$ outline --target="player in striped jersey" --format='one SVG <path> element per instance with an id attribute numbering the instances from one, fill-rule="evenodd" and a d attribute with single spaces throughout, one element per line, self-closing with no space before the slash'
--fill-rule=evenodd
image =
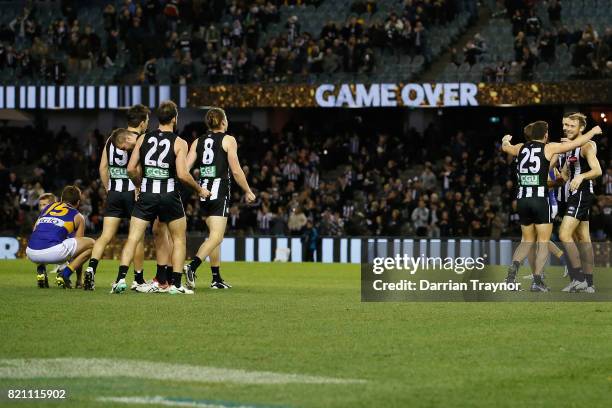
<path id="1" fill-rule="evenodd" d="M 210 287 L 214 289 L 227 289 L 232 287 L 221 278 L 218 266 L 218 257 L 221 243 L 225 232 L 230 204 L 230 194 L 231 180 L 230 171 L 237 183 L 245 193 L 245 202 L 250 203 L 255 200 L 255 195 L 251 190 L 239 162 L 237 151 L 237 144 L 235 138 L 227 134 L 228 124 L 225 112 L 219 108 L 212 108 L 206 113 L 205 122 L 209 131 L 192 143 L 187 160 L 189 170 L 195 163 L 199 168 L 200 185 L 211 190 L 210 196 L 202 198 L 201 206 L 209 231 L 209 237 L 200 247 L 189 265 L 185 265 L 184 270 L 188 287 L 195 287 L 196 272 L 203 260 L 210 256 L 212 275 L 212 281 Z"/>
<path id="2" fill-rule="evenodd" d="M 125 279 L 129 266 L 133 259 L 136 246 L 143 240 L 146 227 L 158 217 L 160 222 L 167 223 L 173 245 L 172 257 L 173 271 L 173 285 L 168 293 L 175 294 L 194 294 L 191 290 L 181 286 L 183 264 L 185 260 L 186 242 L 186 217 L 178 189 L 179 181 L 196 191 L 200 197 L 207 198 L 211 193 L 196 182 L 187 170 L 186 161 L 188 147 L 186 142 L 175 134 L 178 117 L 177 105 L 171 101 L 163 101 L 157 110 L 159 128 L 139 137 L 129 162 L 127 170 L 135 185 L 140 185 L 140 193 L 131 217 L 129 234 L 121 255 L 121 260 L 116 280 L 112 286 L 111 293 L 122 293 L 127 287 Z"/>
<path id="3" fill-rule="evenodd" d="M 597 147 L 595 141 L 589 141 L 576 147 L 564 155 L 564 163 L 561 174 L 565 182 L 562 193 L 566 200 L 566 211 L 560 227 L 560 238 L 564 245 L 568 259 L 568 270 L 571 281 L 563 290 L 567 292 L 584 290 L 589 293 L 594 293 L 593 276 L 594 256 L 590 237 L 589 220 L 591 206 L 595 200 L 593 185 L 593 180 L 602 175 L 602 171 L 597 156 Z M 573 113 L 563 116 L 563 130 L 565 138 L 570 141 L 574 141 L 581 136 L 586 126 L 586 116 L 579 113 Z"/>
<path id="4" fill-rule="evenodd" d="M 549 291 L 542 279 L 542 273 L 549 254 L 548 245 L 552 231 L 551 208 L 548 195 L 548 174 L 551 167 L 551 161 L 556 162 L 556 154 L 569 151 L 588 141 L 595 135 L 601 133 L 601 129 L 596 127 L 586 134 L 572 141 L 565 143 L 548 143 L 548 126 L 546 122 L 538 121 L 527 125 L 524 130 L 527 143 L 514 145 L 509 144 L 512 136 L 506 135 L 503 139 L 502 150 L 507 153 L 518 157 L 517 178 L 519 182 L 518 201 L 518 207 L 521 221 L 522 241 L 513 257 L 513 263 L 508 271 L 507 282 L 515 282 L 518 268 L 520 264 L 534 247 L 536 252 L 534 278 L 531 291 Z"/>
<path id="5" fill-rule="evenodd" d="M 127 110 L 127 129 L 116 129 L 106 141 L 99 166 L 100 177 L 107 193 L 105 208 L 104 212 L 103 229 L 101 236 L 96 240 L 90 261 L 85 273 L 84 290 L 95 290 L 95 275 L 99 261 L 103 254 L 106 247 L 116 234 L 122 219 L 130 219 L 136 197 L 136 188 L 128 176 L 127 169 L 131 149 L 118 146 L 112 141 L 120 137 L 124 140 L 125 145 L 135 145 L 137 138 L 147 130 L 148 126 L 150 110 L 143 105 L 138 104 Z M 142 242 L 137 245 L 134 262 L 134 281 L 132 285 L 133 290 L 144 291 L 145 283 L 143 275 L 144 247 Z"/>

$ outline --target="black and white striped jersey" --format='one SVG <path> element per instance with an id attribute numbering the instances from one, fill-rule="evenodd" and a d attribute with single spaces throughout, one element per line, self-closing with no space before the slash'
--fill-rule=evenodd
<path id="1" fill-rule="evenodd" d="M 140 149 L 140 163 L 142 168 L 143 176 L 141 186 L 141 192 L 154 193 L 156 194 L 173 192 L 178 189 L 176 177 L 176 157 L 174 149 L 174 142 L 179 137 L 172 132 L 165 132 L 158 130 L 145 133 Z"/>
<path id="2" fill-rule="evenodd" d="M 568 195 L 566 191 L 566 186 L 568 187 L 567 183 L 556 188 L 556 198 L 557 202 L 559 202 L 563 203 L 567 201 Z M 561 153 L 559 154 L 558 155 L 558 169 L 561 170 L 565 164 L 566 158 L 566 153 Z"/>
<path id="3" fill-rule="evenodd" d="M 131 152 L 124 151 L 116 147 L 109 138 L 106 143 L 104 149 L 104 154 L 107 156 L 109 179 L 108 191 L 127 192 L 135 190 L 135 187 L 133 183 L 130 179 L 127 173 L 127 167 L 131 154 Z"/>
<path id="4" fill-rule="evenodd" d="M 201 201 L 211 201 L 229 198 L 230 194 L 231 182 L 229 165 L 227 152 L 223 150 L 222 143 L 225 134 L 220 132 L 211 132 L 198 138 L 196 149 L 196 161 L 195 165 L 199 170 L 199 181 L 201 186 L 209 190 L 211 194 L 208 198 L 201 198 Z"/>
<path id="5" fill-rule="evenodd" d="M 578 175 L 583 174 L 591 170 L 587 159 L 581 156 L 581 146 L 571 151 L 565 153 L 565 159 L 569 168 L 569 178 L 562 188 L 564 189 L 565 198 L 581 192 L 594 194 L 594 189 L 593 180 L 583 180 L 583 181 L 578 189 L 574 191 L 570 191 L 569 185 Z"/>
<path id="6" fill-rule="evenodd" d="M 541 142 L 527 142 L 522 146 L 516 161 L 517 164 L 516 171 L 519 189 L 517 199 L 536 197 L 543 198 L 548 196 L 548 176 L 550 161 L 545 157 L 544 150 L 545 144 Z"/>

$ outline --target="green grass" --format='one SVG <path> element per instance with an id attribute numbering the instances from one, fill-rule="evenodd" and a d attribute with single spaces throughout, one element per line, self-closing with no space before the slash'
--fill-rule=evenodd
<path id="1" fill-rule="evenodd" d="M 100 264 L 95 292 L 36 288 L 33 264 L 25 261 L 0 261 L 0 286 L 2 314 L 0 321 L 0 358 L 48 358 L 63 357 L 133 359 L 250 370 L 368 380 L 365 384 L 331 384 L 245 385 L 237 384 L 166 382 L 129 378 L 0 380 L 0 387 L 47 388 L 55 386 L 69 389 L 70 400 L 61 403 L 41 402 L 38 406 L 129 406 L 95 401 L 100 396 L 159 396 L 274 406 L 321 407 L 609 407 L 612 388 L 612 303 L 529 303 L 360 303 L 359 266 L 227 263 L 222 268 L 224 277 L 235 286 L 231 291 L 198 290 L 195 296 L 171 296 L 164 294 L 107 294 L 117 263 L 105 260 Z M 145 274 L 149 279 L 155 266 L 148 261 Z M 199 275 L 208 277 L 207 267 L 203 267 Z M 37 405 L 23 401 L 18 407 Z"/>

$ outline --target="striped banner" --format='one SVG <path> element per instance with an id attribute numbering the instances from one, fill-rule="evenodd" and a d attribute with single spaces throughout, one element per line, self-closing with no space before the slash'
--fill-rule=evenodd
<path id="1" fill-rule="evenodd" d="M 178 86 L 160 85 L 156 86 L 126 85 L 82 85 L 30 86 L 6 85 L 0 87 L 0 109 L 117 109 L 124 108 L 141 103 L 151 108 L 157 107 L 161 101 L 170 99 L 176 102 L 180 108 L 186 108 L 188 104 L 187 97 L 187 89 L 186 85 Z"/>

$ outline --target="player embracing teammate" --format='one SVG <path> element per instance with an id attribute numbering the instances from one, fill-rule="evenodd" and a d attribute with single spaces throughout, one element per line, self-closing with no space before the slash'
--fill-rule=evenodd
<path id="1" fill-rule="evenodd" d="M 525 137 L 527 142 L 515 145 L 510 145 L 511 135 L 506 135 L 503 140 L 502 149 L 507 153 L 517 157 L 517 178 L 519 186 L 518 197 L 518 209 L 520 218 L 522 234 L 522 240 L 513 257 L 513 264 L 508 271 L 507 282 L 515 282 L 516 273 L 521 262 L 535 249 L 535 267 L 533 273 L 532 291 L 549 291 L 548 287 L 543 283 L 542 272 L 548 259 L 550 238 L 552 231 L 552 210 L 549 195 L 549 172 L 556 164 L 558 154 L 574 151 L 588 142 L 594 136 L 601 133 L 601 129 L 597 126 L 586 134 L 582 134 L 583 126 L 579 135 L 563 143 L 548 143 L 548 126 L 546 122 L 540 121 L 529 124 L 524 130 Z M 573 277 L 579 277 L 575 271 Z"/>

